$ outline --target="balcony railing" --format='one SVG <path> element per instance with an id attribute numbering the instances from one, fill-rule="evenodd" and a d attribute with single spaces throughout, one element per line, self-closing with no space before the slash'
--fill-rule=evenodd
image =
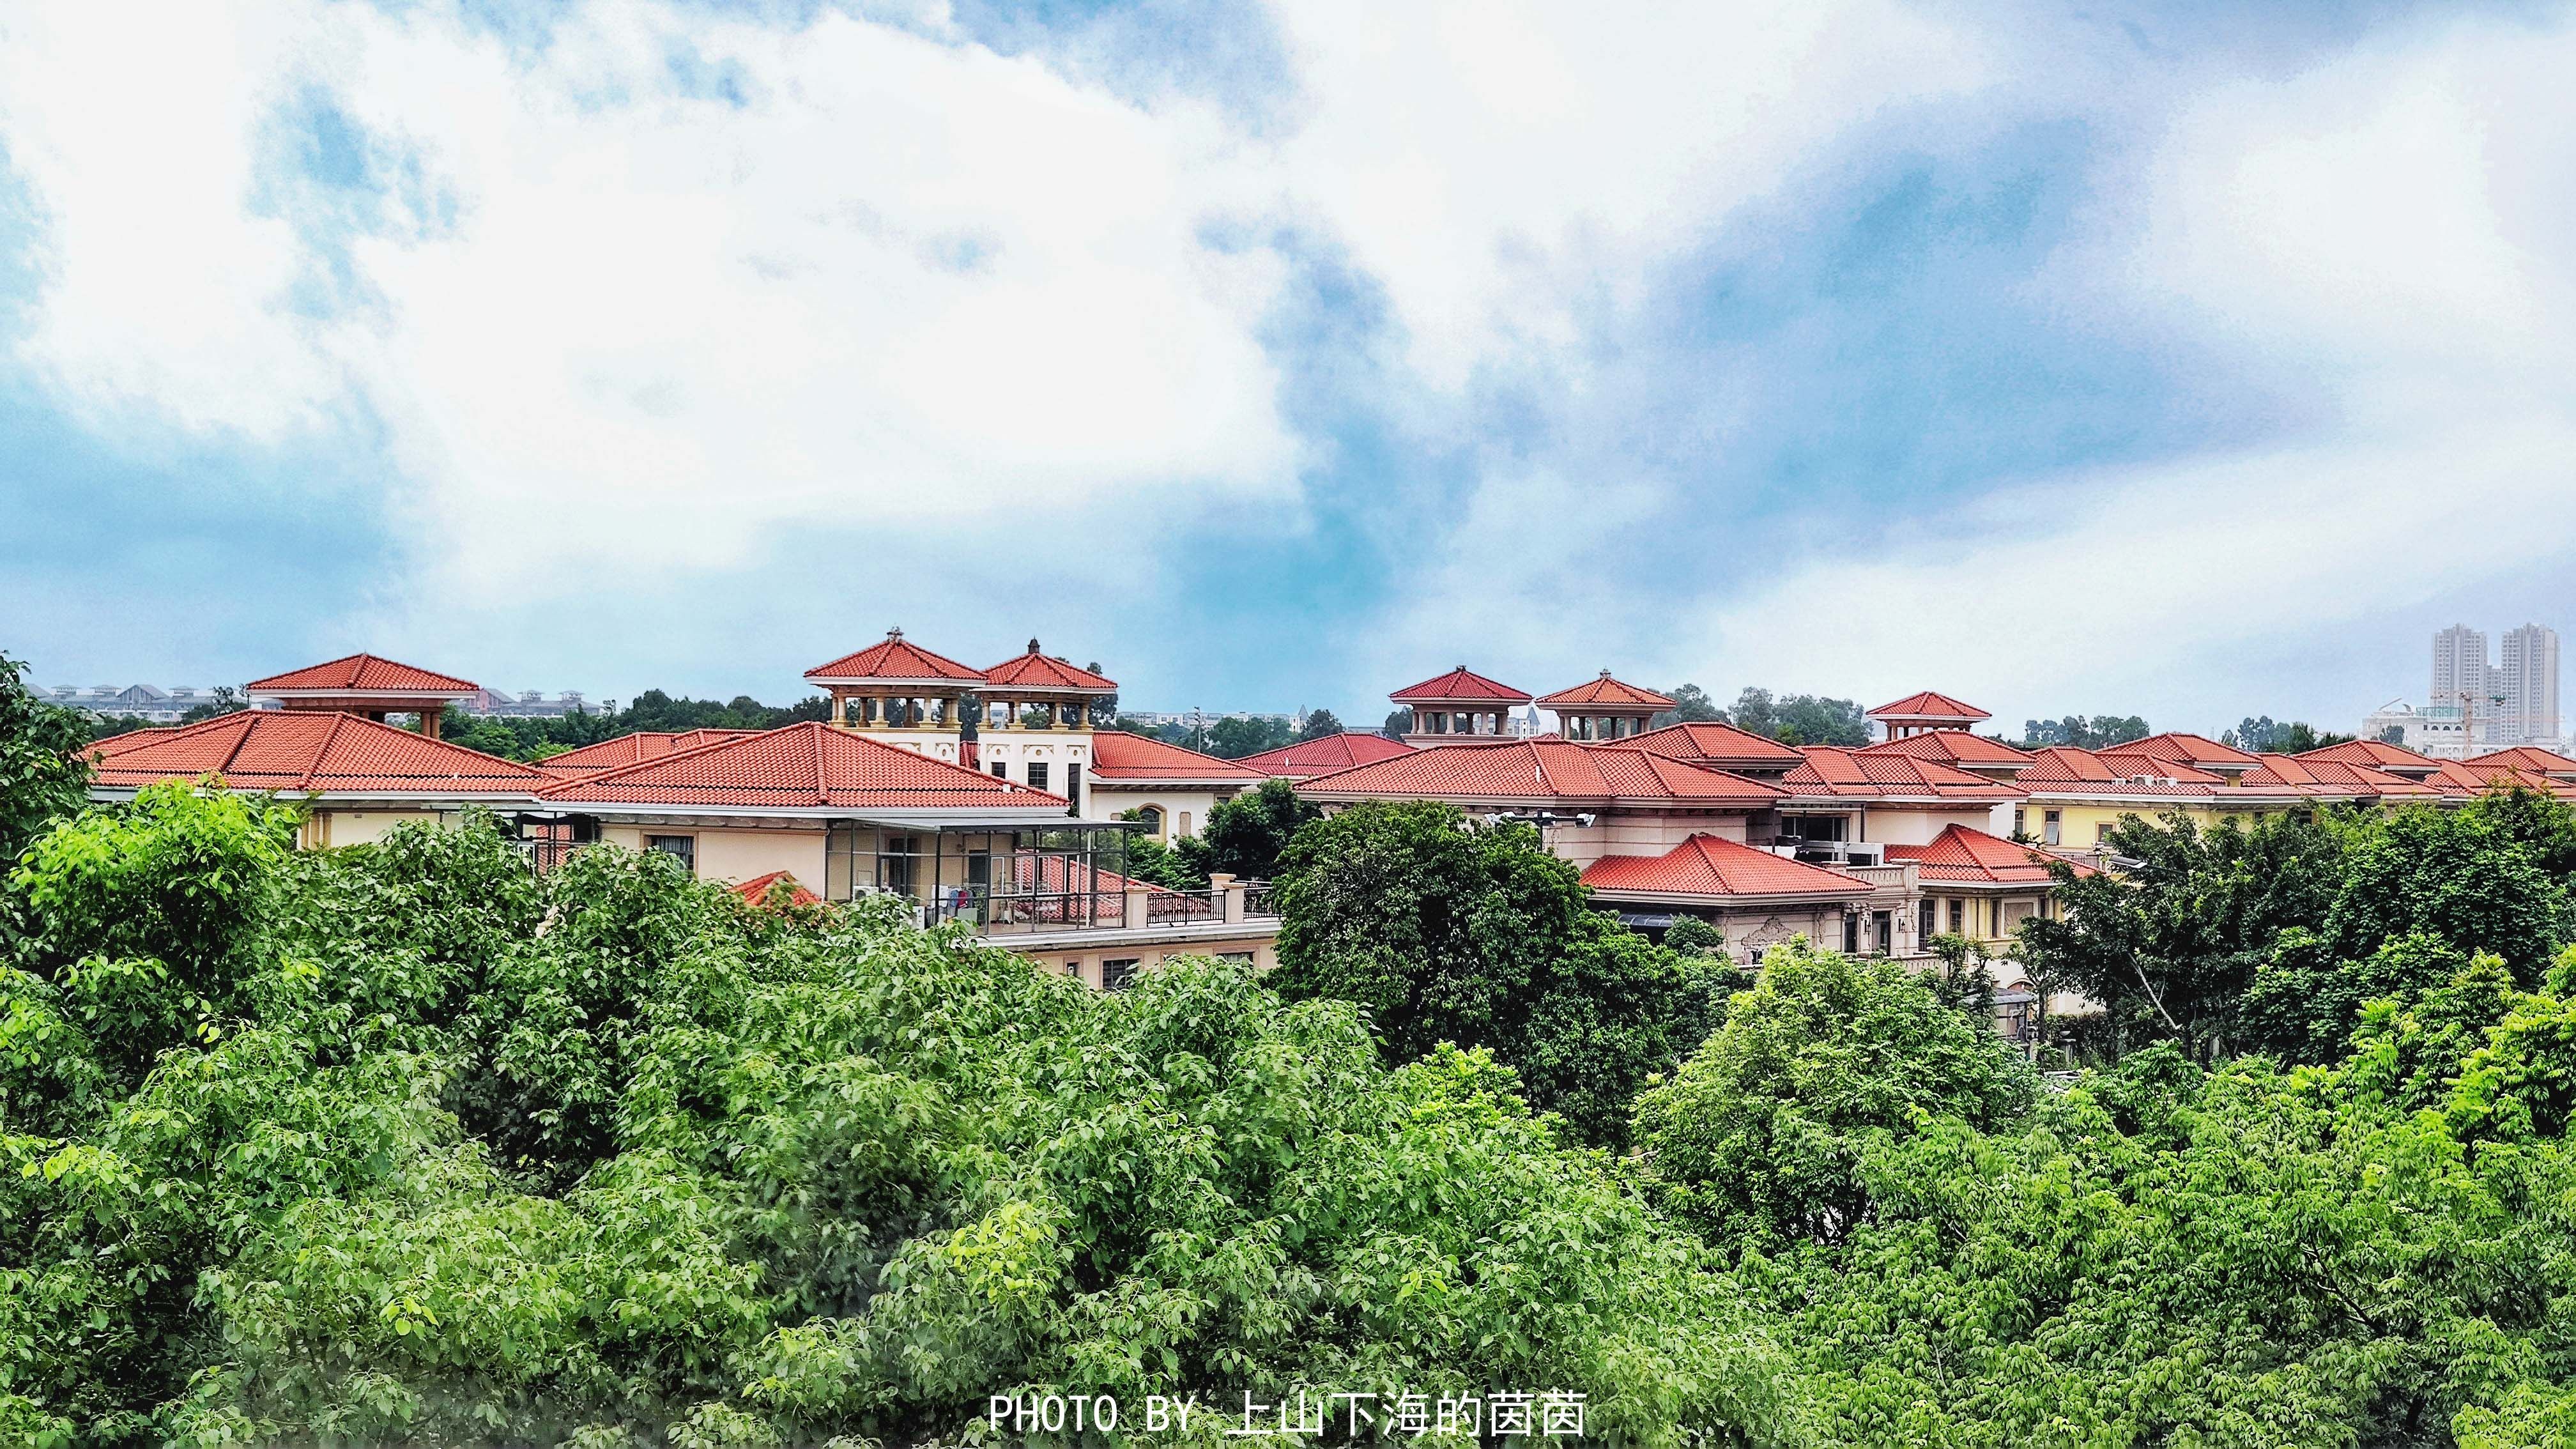
<path id="1" fill-rule="evenodd" d="M 1207 892 L 1182 892 L 1163 890 L 1145 895 L 1147 923 L 1153 925 L 1161 925 L 1211 921 L 1221 921 L 1224 917 L 1224 899 Z"/>
<path id="2" fill-rule="evenodd" d="M 1244 914 L 1248 917 L 1270 917 L 1278 914 L 1275 902 L 1276 883 L 1268 880 L 1248 879 L 1241 882 L 1244 892 Z"/>

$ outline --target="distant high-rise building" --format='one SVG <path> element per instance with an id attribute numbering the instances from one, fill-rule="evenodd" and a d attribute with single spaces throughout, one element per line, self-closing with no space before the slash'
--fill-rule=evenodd
<path id="1" fill-rule="evenodd" d="M 2430 702 L 2435 705 L 2477 705 L 2475 713 L 2484 716 L 2490 666 L 2487 639 L 2483 632 L 2458 624 L 2437 632 L 2433 639 Z"/>
<path id="2" fill-rule="evenodd" d="M 2503 635 L 2501 664 L 2490 662 L 2485 633 L 2458 624 L 2438 632 L 2433 639 L 2431 691 L 2425 716 L 2457 721 L 2458 747 L 2467 754 L 2531 743 L 2555 745 L 2559 738 L 2558 640 L 2555 630 L 2529 623 Z"/>
<path id="3" fill-rule="evenodd" d="M 2497 692 L 2502 702 L 2496 719 L 2507 744 L 2541 743 L 2554 746 L 2559 737 L 2559 640 L 2555 631 L 2537 624 L 2527 624 L 2503 634 Z"/>

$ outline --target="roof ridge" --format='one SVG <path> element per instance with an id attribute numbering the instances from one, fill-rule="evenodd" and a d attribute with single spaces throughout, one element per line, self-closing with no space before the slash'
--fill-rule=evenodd
<path id="1" fill-rule="evenodd" d="M 818 731 L 821 727 L 818 722 L 807 721 L 807 736 L 812 743 L 815 759 L 817 793 L 815 803 L 819 806 L 829 803 L 832 788 L 828 776 L 829 753 L 824 739 Z"/>

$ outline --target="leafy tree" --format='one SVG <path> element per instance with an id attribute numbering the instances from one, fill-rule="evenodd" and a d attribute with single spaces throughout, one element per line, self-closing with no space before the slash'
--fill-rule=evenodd
<path id="1" fill-rule="evenodd" d="M 1717 705 L 1699 685 L 1685 682 L 1668 692 L 1674 706 L 1655 715 L 1649 723 L 1658 728 L 1685 722 L 1728 722 L 1728 712 Z"/>
<path id="2" fill-rule="evenodd" d="M 1984 943 L 1964 936 L 1944 933 L 1935 935 L 1924 944 L 1941 962 L 1941 970 L 1928 981 L 1937 1000 L 1946 1006 L 1962 1011 L 1972 1022 L 1989 1027 L 1996 1021 L 1997 991 L 1991 968 L 1992 954 Z"/>
<path id="3" fill-rule="evenodd" d="M 2027 1066 L 2005 1048 L 1987 1021 L 1970 1021 L 1895 962 L 1813 951 L 1802 938 L 1767 952 L 1759 984 L 1731 999 L 1724 1022 L 1671 1081 L 1649 1088 L 1635 1102 L 1635 1134 L 1667 1209 L 1717 1242 L 1776 1247 L 1841 1240 L 1868 1219 L 1872 1196 L 1862 1162 L 1873 1139 L 1919 1130 L 1927 1115 L 1987 1127 L 2008 1124 L 2030 1108 L 2037 1083 Z"/>
<path id="4" fill-rule="evenodd" d="M 1137 833 L 1129 836 L 1125 842 L 1125 874 L 1132 878 L 1178 890 L 1205 890 L 1208 884 L 1205 874 L 1194 874 L 1175 850 L 1153 835 Z M 1149 821 L 1145 811 L 1140 807 L 1120 813 L 1119 819 L 1143 823 Z"/>
<path id="5" fill-rule="evenodd" d="M 1181 838 L 1174 849 L 1182 870 L 1203 885 L 1210 874 L 1221 872 L 1248 879 L 1270 879 L 1279 873 L 1283 854 L 1300 829 L 1319 817 L 1321 811 L 1298 796 L 1289 782 L 1273 778 L 1250 790 L 1218 803 L 1208 813 L 1197 836 Z"/>
<path id="6" fill-rule="evenodd" d="M 2022 744 L 2026 748 L 2057 746 L 2097 749 L 2146 737 L 2154 732 L 2147 721 L 2138 716 L 2095 716 L 2069 715 L 2057 720 L 2027 720 Z"/>
<path id="7" fill-rule="evenodd" d="M 2321 926 L 2327 946 L 2339 956 L 2356 960 L 2409 933 L 2429 933 L 2459 952 L 2493 952 L 2522 984 L 2531 984 L 2568 935 L 2568 901 L 2564 885 L 2546 872 L 2517 831 L 2536 827 L 2539 819 L 2504 808 L 2490 811 L 2413 808 L 2371 816 L 2351 827 L 2338 890 Z"/>
<path id="8" fill-rule="evenodd" d="M 1385 716 L 1380 732 L 1387 737 L 1400 739 L 1414 730 L 1415 722 L 1413 711 L 1408 707 L 1400 707 L 1391 711 Z"/>
<path id="9" fill-rule="evenodd" d="M 2106 838 L 2113 853 L 2137 862 L 2120 873 L 2079 876 L 2062 863 L 2053 867 L 2062 918 L 2028 920 L 2017 933 L 2025 963 L 2101 1004 L 2120 1045 L 2172 1038 L 2198 1060 L 2229 1051 L 2240 997 L 2285 927 L 2321 928 L 2341 886 L 2345 834 L 2329 824 L 2291 816 L 2272 816 L 2248 826 L 2231 817 L 2208 829 L 2176 814 L 2157 825 L 2126 815 Z"/>
<path id="10" fill-rule="evenodd" d="M 77 814 L 85 804 L 91 769 L 83 749 L 91 740 L 80 715 L 38 699 L 23 683 L 24 664 L 0 653 L 0 871 L 4 871 L 37 834 L 55 820 Z"/>
<path id="11" fill-rule="evenodd" d="M 1317 709 L 1307 714 L 1302 728 L 1297 735 L 1297 740 L 1306 741 L 1321 739 L 1343 732 L 1345 727 L 1329 709 Z"/>
<path id="12" fill-rule="evenodd" d="M 2355 736 L 2319 731 L 2305 722 L 2276 722 L 2267 716 L 2245 718 L 2236 728 L 2223 732 L 2221 742 L 2252 752 L 2297 754 L 2352 740 Z"/>
<path id="13" fill-rule="evenodd" d="M 1725 964 L 1656 947 L 1591 908 L 1574 868 L 1549 853 L 1529 826 L 1478 827 L 1449 805 L 1364 803 L 1313 823 L 1298 834 L 1281 862 L 1278 990 L 1292 998 L 1338 998 L 1362 1005 L 1393 1062 L 1419 1059 L 1444 1042 L 1488 1049 L 1519 1072 L 1534 1106 L 1560 1112 L 1582 1140 L 1616 1146 L 1626 1137 L 1630 1100 L 1651 1074 L 1671 1069 L 1708 1030 Z"/>
<path id="14" fill-rule="evenodd" d="M 1661 943 L 1668 948 L 1688 956 L 1705 956 L 1723 951 L 1724 941 L 1722 931 L 1701 917 L 1683 915 L 1665 932 Z"/>
<path id="15" fill-rule="evenodd" d="M 1788 744 L 1859 746 L 1871 742 L 1870 721 L 1856 702 L 1799 693 L 1775 698 L 1769 690 L 1747 686 L 1729 713 L 1732 723 L 1741 728 Z"/>
<path id="16" fill-rule="evenodd" d="M 1218 721 L 1207 731 L 1206 752 L 1221 758 L 1234 759 L 1279 748 L 1293 742 L 1295 736 L 1284 720 L 1259 717 L 1229 717 Z"/>
<path id="17" fill-rule="evenodd" d="M 268 850 L 256 802 L 173 789 L 137 812 L 93 812 L 38 847 L 30 899 L 51 972 L 0 975 L 1 1424 L 17 1443 L 696 1444 L 961 1441 L 995 1394 L 1075 1387 L 1125 1400 L 1189 1390 L 1206 1406 L 1295 1387 L 1456 1392 L 1527 1382 L 1584 1391 L 1591 1434 L 1646 1445 L 1765 1442 L 1793 1432 L 1776 1354 L 1736 1290 L 1593 1155 L 1560 1149 L 1490 1056 L 1450 1050 L 1388 1070 L 1348 1004 L 1283 1002 L 1240 966 L 1170 962 L 1121 994 L 1096 993 L 1007 953 L 921 930 L 875 903 L 784 913 L 751 908 L 661 859 L 600 846 L 536 880 L 486 820 L 305 856 Z M 228 963 L 229 993 L 201 1030 L 172 1034 L 141 1076 L 100 1064 L 101 1043 L 65 1016 L 62 953 L 93 945 Z M 224 902 L 186 924 L 190 859 Z"/>

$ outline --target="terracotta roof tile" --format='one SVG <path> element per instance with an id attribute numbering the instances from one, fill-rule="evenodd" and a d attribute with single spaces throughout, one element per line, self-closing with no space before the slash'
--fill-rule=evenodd
<path id="1" fill-rule="evenodd" d="M 529 796 L 549 780 L 534 768 L 350 714 L 336 712 L 251 710 L 219 716 L 188 726 L 137 733 L 149 738 L 120 737 L 93 751 L 97 785 L 127 789 L 163 780 L 216 774 L 234 789 L 306 794 L 387 794 Z"/>
<path id="2" fill-rule="evenodd" d="M 1310 741 L 1303 741 L 1242 758 L 1237 763 L 1270 776 L 1299 780 L 1361 764 L 1366 764 L 1414 752 L 1414 746 L 1378 734 L 1346 731 Z"/>
<path id="3" fill-rule="evenodd" d="M 1660 897 L 1854 896 L 1870 894 L 1872 887 L 1853 876 L 1710 835 L 1696 834 L 1660 856 L 1608 856 L 1594 862 L 1582 871 L 1582 881 L 1597 892 Z"/>
<path id="4" fill-rule="evenodd" d="M 2576 800 L 2576 783 L 2507 764 L 2476 761 L 2443 761 L 2439 770 L 2427 780 L 2447 797 L 2465 799 L 2492 792 L 2520 788 L 2556 798 Z"/>
<path id="5" fill-rule="evenodd" d="M 1485 702 L 1527 704 L 1533 701 L 1528 693 L 1470 671 L 1462 664 L 1447 673 L 1392 693 L 1390 699 L 1399 703 Z"/>
<path id="6" fill-rule="evenodd" d="M 1249 786 L 1261 783 L 1269 777 L 1259 769 L 1128 732 L 1107 730 L 1092 733 L 1092 775 L 1096 783 L 1146 782 L 1184 780 L 1213 781 Z"/>
<path id="7" fill-rule="evenodd" d="M 2006 800 L 2023 798 L 2025 792 L 2017 786 L 1964 772 L 1935 760 L 1900 754 L 1872 754 L 1849 748 L 1816 746 L 1803 748 L 1804 763 L 1783 777 L 1782 784 L 1793 798 L 1932 798 L 1948 800 Z"/>
<path id="8" fill-rule="evenodd" d="M 2113 750 L 2179 762 L 2206 770 L 2226 770 L 2249 769 L 2259 763 L 2253 754 L 2205 737 L 2185 732 L 2164 732 L 2106 748 L 2105 754 Z"/>
<path id="9" fill-rule="evenodd" d="M 885 640 L 806 671 L 805 679 L 834 682 L 869 681 L 928 683 L 948 685 L 980 683 L 984 677 L 980 671 L 906 641 L 900 629 L 890 629 Z"/>
<path id="10" fill-rule="evenodd" d="M 1662 755 L 1728 769 L 1786 770 L 1804 763 L 1804 756 L 1795 748 L 1727 724 L 1716 722 L 1685 722 L 1632 736 L 1620 743 Z"/>
<path id="11" fill-rule="evenodd" d="M 1009 688 L 1081 692 L 1110 692 L 1117 688 L 1115 682 L 1060 658 L 1044 655 L 1036 639 L 1031 639 L 1025 653 L 983 671 L 983 677 L 990 685 Z"/>
<path id="12" fill-rule="evenodd" d="M 1973 884 L 2047 884 L 2051 879 L 2048 868 L 2051 858 L 2030 847 L 1964 825 L 1950 824 L 1930 842 L 1918 845 L 1887 845 L 1883 852 L 1889 863 L 1916 862 L 1921 880 Z M 2078 874 L 2093 874 L 2092 868 L 2072 862 Z"/>
<path id="13" fill-rule="evenodd" d="M 2310 756 L 2264 754 L 2257 757 L 2262 764 L 2239 777 L 2238 788 L 2251 789 L 2283 788 L 2299 790 L 2321 799 L 2437 798 L 2443 791 L 2436 785 L 2403 777 L 2368 766 Z"/>
<path id="14" fill-rule="evenodd" d="M 814 906 L 821 902 L 821 897 L 805 887 L 789 871 L 779 870 L 737 883 L 730 888 L 734 893 L 755 906 L 766 906 L 769 891 L 773 884 L 783 881 L 790 887 L 790 906 Z"/>
<path id="15" fill-rule="evenodd" d="M 2441 761 L 2384 741 L 2370 740 L 2351 740 L 2307 752 L 2297 757 L 2306 760 L 2329 760 L 2378 768 L 2429 773 L 2439 769 Z"/>
<path id="16" fill-rule="evenodd" d="M 244 690 L 257 694 L 288 692 L 335 692 L 350 691 L 472 695 L 478 688 L 473 682 L 362 653 L 251 681 Z"/>
<path id="17" fill-rule="evenodd" d="M 745 737 L 759 730 L 704 728 L 682 732 L 636 731 L 533 762 L 538 769 L 554 776 L 585 774 L 660 757 L 723 739 Z"/>
<path id="18" fill-rule="evenodd" d="M 1868 717 L 1882 719 L 1955 719 L 1973 723 L 1990 718 L 1989 712 L 1935 691 L 1925 690 L 1866 711 Z"/>
<path id="19" fill-rule="evenodd" d="M 1621 744 L 1588 744 L 1552 739 L 1443 745 L 1312 778 L 1299 785 L 1299 792 L 1325 798 L 1441 799 L 1468 802 L 1611 803 L 1750 808 L 1771 804 L 1785 793 L 1777 787 Z"/>
<path id="20" fill-rule="evenodd" d="M 1627 684 L 1614 678 L 1605 668 L 1596 679 L 1536 699 L 1538 705 L 1562 711 L 1569 706 L 1593 705 L 1627 709 L 1660 710 L 1672 707 L 1674 701 L 1668 696 Z"/>
<path id="21" fill-rule="evenodd" d="M 1887 753 L 1908 755 L 1954 765 L 2027 766 L 2035 756 L 2030 752 L 1965 731 L 1951 730 L 1932 730 L 1871 744 L 1860 748 L 1860 753 Z"/>
<path id="22" fill-rule="evenodd" d="M 2473 757 L 2465 762 L 2473 766 L 2504 766 L 2519 770 L 2557 777 L 2561 776 L 2576 777 L 2576 760 L 2545 749 L 2529 746 L 2517 746 Z"/>
<path id="23" fill-rule="evenodd" d="M 759 733 L 712 742 L 693 749 L 550 783 L 541 793 L 548 802 L 698 805 L 770 808 L 921 809 L 1025 809 L 1067 804 L 1061 796 L 1019 785 L 818 722 L 806 721 Z"/>

